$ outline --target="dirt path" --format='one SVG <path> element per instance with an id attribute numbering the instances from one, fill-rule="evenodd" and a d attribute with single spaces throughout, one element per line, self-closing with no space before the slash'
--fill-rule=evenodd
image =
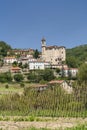
<path id="1" fill-rule="evenodd" d="M 84 119 L 80 118 L 56 118 L 54 119 L 50 120 L 52 121 L 35 121 L 31 122 L 27 121 L 18 122 L 10 121 L 0 121 L 0 129 L 5 130 L 22 130 L 24 128 L 36 127 L 37 128 L 49 128 L 53 130 L 58 129 L 56 128 L 61 128 L 61 130 L 65 130 L 63 129 L 67 127 L 72 127 L 77 125 L 80 124 L 86 123 L 87 125 L 87 118 Z"/>

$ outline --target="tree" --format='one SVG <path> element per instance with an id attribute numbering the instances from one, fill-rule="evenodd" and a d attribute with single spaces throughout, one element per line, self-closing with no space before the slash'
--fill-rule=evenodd
<path id="1" fill-rule="evenodd" d="M 0 67 L 2 67 L 4 63 L 3 59 L 1 57 L 0 59 Z"/>
<path id="2" fill-rule="evenodd" d="M 78 76 L 78 79 L 79 83 L 83 83 L 81 82 L 87 83 L 87 64 L 86 63 L 82 64 L 79 68 L 77 78 Z"/>
<path id="3" fill-rule="evenodd" d="M 36 49 L 33 55 L 33 57 L 37 59 L 38 57 L 39 59 L 39 51 Z"/>
<path id="4" fill-rule="evenodd" d="M 7 73 L 1 73 L 0 76 L 0 82 L 11 82 L 12 81 L 12 77 L 10 72 L 5 72 Z"/>
<path id="5" fill-rule="evenodd" d="M 60 71 L 60 69 L 58 68 L 56 68 L 56 73 L 59 73 Z"/>
<path id="6" fill-rule="evenodd" d="M 39 72 L 32 72 L 28 74 L 27 79 L 31 82 L 35 82 L 38 83 L 41 79 L 42 81 L 42 77 Z"/>
<path id="7" fill-rule="evenodd" d="M 13 67 L 16 67 L 18 65 L 17 61 L 14 61 L 12 64 Z"/>
<path id="8" fill-rule="evenodd" d="M 76 59 L 74 59 L 76 58 L 72 56 L 70 57 L 67 56 L 66 60 L 66 64 L 70 67 L 74 68 L 78 67 L 78 63 Z"/>
<path id="9" fill-rule="evenodd" d="M 17 65 L 21 68 L 23 68 L 22 62 L 21 62 Z"/>
<path id="10" fill-rule="evenodd" d="M 11 50 L 11 46 L 4 42 L 5 41 L 0 41 L 0 56 L 7 56 L 8 49 L 9 50 Z"/>
<path id="11" fill-rule="evenodd" d="M 23 66 L 23 68 L 28 68 L 29 64 L 28 66 L 28 63 L 25 63 Z"/>
<path id="12" fill-rule="evenodd" d="M 87 61 L 87 44 L 83 44 L 85 45 L 81 45 L 73 48 L 67 49 L 66 50 L 66 57 L 68 58 L 73 56 L 76 60 L 79 67 L 83 62 Z"/>
<path id="13" fill-rule="evenodd" d="M 45 69 L 43 72 L 42 76 L 44 80 L 49 81 L 54 79 L 55 78 L 52 70 L 50 69 Z"/>
<path id="14" fill-rule="evenodd" d="M 27 79 L 31 81 L 31 82 L 35 82 L 37 76 L 33 73 L 29 73 L 27 77 Z"/>
<path id="15" fill-rule="evenodd" d="M 24 78 L 22 74 L 15 74 L 14 76 L 14 80 L 17 82 L 21 82 Z"/>

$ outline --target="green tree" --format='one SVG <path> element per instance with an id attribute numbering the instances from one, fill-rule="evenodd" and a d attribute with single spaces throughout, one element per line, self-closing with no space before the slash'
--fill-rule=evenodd
<path id="1" fill-rule="evenodd" d="M 37 59 L 38 57 L 39 59 L 39 51 L 36 49 L 33 55 L 33 57 Z"/>
<path id="2" fill-rule="evenodd" d="M 14 61 L 12 64 L 13 67 L 16 67 L 18 65 L 17 61 Z"/>
<path id="3" fill-rule="evenodd" d="M 60 71 L 60 69 L 58 68 L 56 68 L 56 73 L 59 73 Z"/>
<path id="4" fill-rule="evenodd" d="M 18 65 L 20 68 L 23 68 L 23 65 L 21 61 Z"/>
<path id="5" fill-rule="evenodd" d="M 76 57 L 70 56 L 72 57 L 67 56 L 66 60 L 66 64 L 70 67 L 74 68 L 78 67 L 78 63 L 76 59 L 74 58 Z"/>
<path id="6" fill-rule="evenodd" d="M 22 74 L 15 74 L 14 76 L 14 80 L 17 82 L 21 82 L 24 78 Z"/>
<path id="7" fill-rule="evenodd" d="M 43 72 L 42 76 L 44 80 L 49 81 L 54 79 L 55 77 L 53 71 L 50 69 L 45 69 Z"/>
<path id="8" fill-rule="evenodd" d="M 4 63 L 3 59 L 1 57 L 0 59 L 0 67 L 2 67 Z"/>
<path id="9" fill-rule="evenodd" d="M 31 81 L 31 82 L 35 82 L 36 78 L 36 77 L 35 73 L 32 73 L 32 72 L 28 74 L 27 79 Z"/>
<path id="10" fill-rule="evenodd" d="M 28 68 L 29 64 L 28 66 L 28 63 L 25 63 L 23 66 L 23 68 Z"/>
<path id="11" fill-rule="evenodd" d="M 10 72 L 5 72 L 7 73 L 1 73 L 0 76 L 0 82 L 11 82 L 12 81 L 12 77 Z"/>
<path id="12" fill-rule="evenodd" d="M 9 50 L 11 50 L 11 46 L 4 42 L 5 41 L 0 41 L 0 56 L 3 56 L 1 57 L 6 56 L 7 56 L 8 49 Z"/>
<path id="13" fill-rule="evenodd" d="M 32 72 L 28 74 L 27 79 L 31 82 L 35 82 L 38 83 L 41 79 L 42 81 L 42 77 L 39 72 Z"/>
<path id="14" fill-rule="evenodd" d="M 78 77 L 79 84 L 80 83 L 84 83 L 82 82 L 87 83 L 87 64 L 85 63 L 83 64 L 79 67 L 77 78 Z"/>

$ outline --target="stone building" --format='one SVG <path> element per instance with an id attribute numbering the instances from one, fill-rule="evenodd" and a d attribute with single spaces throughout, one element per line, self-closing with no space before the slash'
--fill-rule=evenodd
<path id="1" fill-rule="evenodd" d="M 50 62 L 52 66 L 53 65 L 61 65 L 63 60 L 64 62 L 66 58 L 66 50 L 64 46 L 55 46 L 57 45 L 51 46 L 46 46 L 46 40 L 44 38 L 41 40 L 42 48 L 42 59 L 47 62 Z"/>

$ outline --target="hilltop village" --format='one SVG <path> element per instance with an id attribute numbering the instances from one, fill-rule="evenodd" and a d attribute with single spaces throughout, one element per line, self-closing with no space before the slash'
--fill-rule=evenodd
<path id="1" fill-rule="evenodd" d="M 41 43 L 41 49 L 42 49 L 40 53 L 36 48 L 36 50 L 32 49 L 12 49 L 7 52 L 7 56 L 3 58 L 3 65 L 0 69 L 0 71 L 1 73 L 9 71 L 12 73 L 27 73 L 32 70 L 43 70 L 47 68 L 49 68 L 55 70 L 56 70 L 55 73 L 58 70 L 59 70 L 59 72 L 54 74 L 57 76 L 62 76 L 66 77 L 70 76 L 71 73 L 72 77 L 75 77 L 78 71 L 78 69 L 76 68 L 69 68 L 65 62 L 66 60 L 66 48 L 63 46 L 58 46 L 54 45 L 52 46 L 48 46 L 47 47 L 45 38 L 42 38 Z"/>
<path id="2" fill-rule="evenodd" d="M 47 46 L 45 38 L 42 38 L 41 43 L 41 52 L 40 52 L 36 49 L 37 50 L 31 49 L 8 49 L 6 56 L 3 57 L 2 61 L 3 61 L 1 66 L 0 69 L 0 74 L 1 74 L 0 78 L 0 82 L 20 82 L 18 83 L 25 82 L 34 83 L 39 83 L 39 85 L 37 85 L 35 84 L 35 87 L 40 89 L 42 90 L 46 89 L 48 85 L 46 84 L 57 84 L 62 85 L 62 86 L 67 92 L 71 93 L 72 91 L 72 86 L 71 88 L 72 83 L 71 80 L 76 79 L 76 76 L 78 72 L 78 68 L 70 68 L 66 63 L 66 48 L 63 46 L 58 46 L 54 45 L 50 46 Z M 6 76 L 3 76 L 4 75 Z"/>

